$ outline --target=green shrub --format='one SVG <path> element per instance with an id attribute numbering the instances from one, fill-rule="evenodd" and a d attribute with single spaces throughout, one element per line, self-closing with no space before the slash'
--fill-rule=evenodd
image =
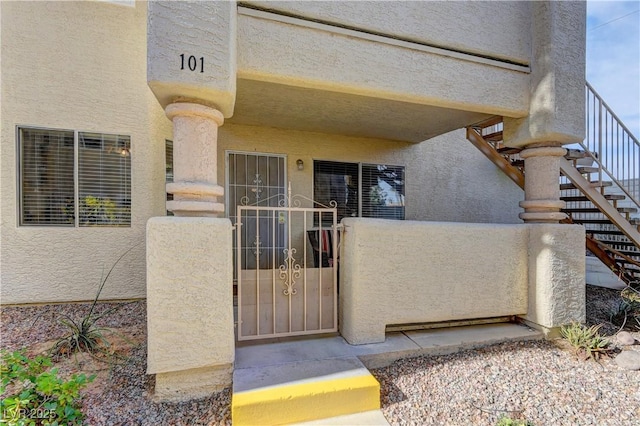
<path id="1" fill-rule="evenodd" d="M 568 325 L 561 327 L 561 334 L 575 350 L 578 356 L 584 356 L 585 360 L 589 358 L 597 360 L 602 355 L 607 355 L 610 351 L 610 342 L 598 333 L 602 325 L 595 325 L 590 327 L 574 322 Z"/>
<path id="2" fill-rule="evenodd" d="M 59 377 L 57 368 L 52 368 L 52 360 L 48 357 L 40 355 L 32 359 L 26 356 L 24 351 L 9 352 L 2 350 L 1 355 L 0 371 L 2 378 L 0 389 L 1 398 L 0 405 L 2 412 L 2 422 L 8 425 L 82 425 L 83 415 L 80 409 L 80 400 L 79 391 L 94 379 L 95 375 L 87 377 L 83 374 L 74 374 L 68 380 L 64 380 Z"/>

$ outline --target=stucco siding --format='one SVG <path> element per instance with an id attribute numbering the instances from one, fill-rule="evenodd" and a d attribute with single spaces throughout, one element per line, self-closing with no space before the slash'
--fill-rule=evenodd
<path id="1" fill-rule="evenodd" d="M 132 6 L 103 2 L 0 2 L 1 59 L 0 148 L 0 304 L 91 300 L 95 295 L 102 275 L 128 248 L 135 247 L 118 265 L 101 295 L 106 299 L 145 298 L 145 226 L 149 217 L 165 215 L 164 140 L 172 138 L 172 126 L 147 84 L 147 2 L 137 2 Z M 220 128 L 218 142 L 218 183 L 225 186 L 225 154 L 226 150 L 286 154 L 289 179 L 294 192 L 313 197 L 313 160 L 371 163 L 404 166 L 406 173 L 406 219 L 426 221 L 517 223 L 522 192 L 466 140 L 463 131 L 456 131 L 415 144 L 394 140 L 378 139 L 227 123 Z M 19 226 L 16 125 L 129 135 L 131 139 L 132 181 L 132 209 L 131 228 Z M 387 61 L 370 82 L 359 81 L 356 67 L 341 77 L 339 72 L 303 75 L 306 80 L 326 79 L 318 88 L 398 99 L 398 92 L 406 96 L 419 86 L 385 86 L 389 76 L 406 68 L 417 74 L 425 72 L 407 49 L 385 46 L 410 61 L 394 65 L 376 43 L 339 36 L 346 56 L 365 45 L 374 48 L 372 55 L 386 57 Z M 274 29 L 258 37 L 261 24 L 250 30 L 258 33 L 247 35 L 248 27 L 239 30 L 239 45 L 246 44 L 238 72 L 247 74 L 254 61 L 262 61 L 265 38 L 293 43 L 290 51 L 284 52 L 290 59 L 321 42 L 326 48 L 338 39 L 309 37 L 315 30 L 304 29 L 303 37 L 297 41 L 296 29 L 284 24 L 274 24 Z M 506 111 L 526 113 L 520 86 L 528 86 L 527 74 L 476 63 L 472 66 L 488 68 L 487 80 L 496 90 L 484 85 L 474 99 L 487 99 Z M 416 95 L 422 99 L 433 95 L 435 104 L 447 103 L 460 107 L 474 104 L 454 81 L 437 90 L 447 91 L 446 99 L 433 92 Z M 445 67 L 437 71 L 441 76 L 460 75 L 471 82 L 475 77 L 468 67 L 463 75 Z M 312 72 L 314 64 L 301 62 L 292 69 L 294 76 L 299 65 Z M 297 171 L 296 160 L 303 159 L 305 170 Z M 330 121 L 332 113 L 319 109 Z M 295 77 L 285 83 L 296 84 Z M 338 79 L 355 78 L 348 82 Z"/>
<path id="2" fill-rule="evenodd" d="M 401 2 L 360 1 L 346 2 L 320 1 L 316 2 L 302 1 L 248 1 L 247 4 L 262 8 L 291 14 L 309 19 L 317 19 L 340 25 L 359 28 L 365 31 L 410 39 L 422 43 L 525 63 L 529 63 L 531 52 L 530 4 L 526 2 L 509 1 L 505 2 L 486 2 L 407 1 Z"/>
<path id="3" fill-rule="evenodd" d="M 396 221 L 348 218 L 342 221 L 345 227 L 341 253 L 341 271 L 340 314 L 341 334 L 352 344 L 384 342 L 386 325 L 484 318 L 523 314 L 527 313 L 528 289 L 528 243 L 529 231 L 528 226 L 476 224 L 458 224 L 435 222 Z"/>
<path id="4" fill-rule="evenodd" d="M 313 197 L 313 160 L 321 160 L 395 165 L 405 167 L 406 193 L 406 218 L 410 220 L 435 221 L 510 223 L 520 223 L 518 202 L 523 199 L 524 193 L 464 138 L 466 134 L 462 130 L 449 133 L 418 144 L 382 140 L 250 126 L 224 125 L 219 129 L 218 182 L 223 186 L 225 181 L 225 150 L 287 155 L 288 178 L 292 185 L 292 191 L 309 197 Z M 298 158 L 304 161 L 304 170 L 299 171 L 295 165 Z"/>
<path id="5" fill-rule="evenodd" d="M 114 271 L 103 291 L 102 298 L 126 299 L 145 296 L 145 257 L 144 240 L 146 220 L 151 216 L 164 214 L 164 140 L 171 137 L 171 125 L 146 84 L 146 3 L 140 2 L 133 7 L 104 2 L 1 2 L 2 53 L 1 192 L 1 303 L 20 303 L 89 300 L 94 297 L 104 268 L 108 269 L 123 252 L 135 246 Z M 131 136 L 132 186 L 132 227 L 120 228 L 18 226 L 17 159 L 16 126 L 30 126 L 127 135 Z"/>
<path id="6" fill-rule="evenodd" d="M 442 55 L 338 33 L 332 28 L 317 29 L 275 20 L 267 16 L 251 16 L 238 13 L 238 78 L 249 79 L 410 102 L 419 104 L 516 117 L 525 116 L 527 112 L 529 80 L 528 72 L 513 70 L 502 66 Z"/>

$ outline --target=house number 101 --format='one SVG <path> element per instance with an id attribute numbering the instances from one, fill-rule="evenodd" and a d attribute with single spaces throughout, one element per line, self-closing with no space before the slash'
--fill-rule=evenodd
<path id="1" fill-rule="evenodd" d="M 186 66 L 190 71 L 195 71 L 199 68 L 201 73 L 205 72 L 204 71 L 204 57 L 197 58 L 192 55 L 185 57 L 185 53 L 180 55 L 181 61 L 181 70 L 184 70 Z M 197 66 L 199 61 L 199 67 Z"/>

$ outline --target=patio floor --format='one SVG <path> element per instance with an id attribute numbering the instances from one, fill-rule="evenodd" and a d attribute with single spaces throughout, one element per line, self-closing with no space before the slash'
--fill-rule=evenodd
<path id="1" fill-rule="evenodd" d="M 501 323 L 437 329 L 388 333 L 385 342 L 365 345 L 350 345 L 339 335 L 320 336 L 264 341 L 237 342 L 233 389 L 234 395 L 253 393 L 278 393 L 279 404 L 291 399 L 283 390 L 306 386 L 314 392 L 323 388 L 323 384 L 349 380 L 361 380 L 370 374 L 367 369 L 384 367 L 399 359 L 427 355 L 442 355 L 508 341 L 539 339 L 544 338 L 541 333 L 519 324 Z M 332 420 L 324 419 L 322 424 L 387 424 L 379 411 L 374 410 L 361 414 L 363 419 L 354 418 L 357 414 L 343 415 Z M 268 410 L 269 404 L 263 402 L 262 411 Z M 318 392 L 326 395 L 327 391 Z"/>

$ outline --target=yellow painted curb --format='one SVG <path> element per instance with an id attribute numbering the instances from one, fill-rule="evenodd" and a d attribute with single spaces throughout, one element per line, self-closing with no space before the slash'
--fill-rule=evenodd
<path id="1" fill-rule="evenodd" d="M 380 387 L 378 381 L 370 374 L 361 376 L 299 384 L 278 386 L 260 390 L 234 393 L 232 397 L 232 420 L 234 425 L 279 425 L 327 418 L 367 411 L 380 409 Z"/>

